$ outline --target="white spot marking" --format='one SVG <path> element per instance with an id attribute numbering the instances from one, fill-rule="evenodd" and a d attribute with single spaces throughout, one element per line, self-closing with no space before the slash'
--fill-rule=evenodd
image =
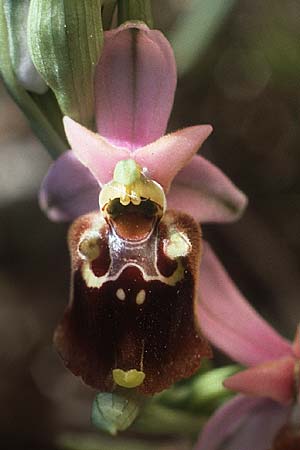
<path id="1" fill-rule="evenodd" d="M 126 297 L 125 291 L 121 288 L 119 288 L 116 292 L 116 296 L 119 300 L 124 301 Z"/>
<path id="2" fill-rule="evenodd" d="M 146 297 L 146 293 L 145 290 L 140 290 L 137 295 L 136 298 L 136 304 L 138 305 L 142 305 L 144 302 Z"/>
<path id="3" fill-rule="evenodd" d="M 188 237 L 185 233 L 176 231 L 176 232 L 171 233 L 169 240 L 165 241 L 164 244 L 164 249 L 165 253 L 169 258 L 173 260 L 178 258 L 187 256 L 188 254 L 191 250 L 191 245 L 190 241 Z"/>

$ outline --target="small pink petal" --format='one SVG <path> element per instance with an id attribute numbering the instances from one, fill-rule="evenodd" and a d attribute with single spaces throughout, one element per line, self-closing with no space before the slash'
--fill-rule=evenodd
<path id="1" fill-rule="evenodd" d="M 296 334 L 293 342 L 292 349 L 293 347 L 293 352 L 296 358 L 300 359 L 300 323 L 297 327 Z"/>
<path id="2" fill-rule="evenodd" d="M 149 29 L 145 24 L 127 23 L 114 30 L 105 32 L 104 48 L 96 73 L 95 93 L 96 97 L 96 117 L 98 133 L 116 145 L 133 149 L 141 147 L 154 141 L 164 135 L 173 102 L 176 83 L 176 69 L 174 56 L 170 44 L 160 31 Z"/>
<path id="3" fill-rule="evenodd" d="M 150 177 L 162 185 L 165 191 L 167 192 L 175 176 L 191 159 L 212 131 L 211 125 L 202 125 L 185 128 L 164 136 L 155 142 L 135 151 L 132 156 L 141 166 L 146 168 Z"/>
<path id="4" fill-rule="evenodd" d="M 268 399 L 259 399 L 238 395 L 216 411 L 216 412 L 208 421 L 204 427 L 194 450 L 266 450 L 271 448 L 273 439 L 277 432 L 285 422 L 289 412 L 289 408 L 283 407 Z"/>
<path id="5" fill-rule="evenodd" d="M 283 338 L 252 308 L 236 287 L 207 243 L 205 244 L 200 273 L 200 300 L 198 310 L 200 322 L 203 332 L 211 343 L 222 350 L 234 360 L 242 364 L 251 366 L 286 356 L 292 355 L 291 344 Z"/>
<path id="6" fill-rule="evenodd" d="M 83 165 L 87 167 L 97 180 L 100 185 L 102 185 L 112 180 L 115 166 L 117 162 L 123 159 L 128 159 L 129 155 L 128 150 L 115 147 L 97 134 L 90 131 L 73 120 L 68 117 L 64 117 L 64 125 L 66 134 L 69 142 L 76 156 Z"/>
<path id="7" fill-rule="evenodd" d="M 270 398 L 283 404 L 286 404 L 292 401 L 293 396 L 295 360 L 291 355 L 283 358 L 261 364 L 242 371 L 226 379 L 224 384 L 227 388 L 244 394 Z"/>
<path id="8" fill-rule="evenodd" d="M 199 155 L 193 157 L 190 163 L 180 171 L 175 178 L 168 195 L 168 207 L 181 210 L 187 213 L 201 223 L 208 222 L 228 222 L 236 220 L 241 216 L 247 204 L 247 198 L 229 179 L 223 172 L 211 163 Z"/>
<path id="9" fill-rule="evenodd" d="M 72 151 L 67 151 L 52 164 L 47 174 L 42 183 L 39 195 L 39 201 L 41 209 L 45 212 L 50 219 L 54 221 L 69 221 L 73 220 L 79 216 L 99 208 L 98 201 L 100 187 L 96 180 L 87 168 L 81 164 Z"/>

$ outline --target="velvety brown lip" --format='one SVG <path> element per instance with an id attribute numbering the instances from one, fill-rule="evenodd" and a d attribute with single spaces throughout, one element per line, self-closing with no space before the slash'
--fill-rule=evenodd
<path id="1" fill-rule="evenodd" d="M 202 358 L 212 356 L 209 345 L 201 333 L 195 311 L 197 299 L 196 293 L 200 262 L 201 246 L 201 233 L 198 225 L 190 216 L 174 211 L 168 211 L 158 223 L 154 224 L 153 233 L 148 236 L 154 243 L 156 250 L 149 254 L 148 258 L 155 258 L 153 265 L 156 266 L 160 256 L 165 255 L 162 243 L 169 237 L 169 230 L 185 233 L 191 244 L 191 252 L 175 261 L 177 267 L 179 263 L 182 268 L 181 275 L 173 280 L 174 284 L 166 282 L 159 269 L 147 278 L 147 258 L 142 256 L 149 239 L 137 244 L 139 251 L 136 256 L 139 264 L 132 264 L 126 260 L 126 254 L 129 250 L 120 238 L 119 245 L 125 245 L 125 254 L 112 246 L 108 250 L 111 228 L 108 223 L 103 221 L 100 229 L 96 230 L 99 236 L 98 244 L 99 256 L 94 260 L 89 262 L 81 256 L 77 249 L 82 235 L 95 226 L 96 213 L 81 217 L 73 224 L 69 234 L 69 245 L 72 261 L 72 281 L 71 298 L 62 320 L 56 330 L 54 339 L 56 347 L 68 368 L 76 375 L 80 376 L 86 384 L 100 391 L 113 391 L 115 387 L 113 372 L 116 368 L 125 371 L 136 370 L 144 373 L 145 377 L 141 385 L 135 388 L 142 394 L 152 395 L 167 388 L 172 384 L 193 374 L 199 367 Z M 128 214 L 117 214 L 112 221 L 117 224 L 119 233 L 124 232 L 131 239 L 139 239 L 151 230 L 156 217 L 139 214 L 130 209 Z M 166 274 L 174 274 L 174 261 L 165 257 L 160 265 Z M 90 284 L 89 277 L 84 276 L 83 267 L 88 267 L 93 276 L 102 276 L 99 286 Z M 124 259 L 124 267 L 116 277 L 110 275 L 115 258 L 122 265 Z M 106 267 L 108 272 L 103 275 Z"/>

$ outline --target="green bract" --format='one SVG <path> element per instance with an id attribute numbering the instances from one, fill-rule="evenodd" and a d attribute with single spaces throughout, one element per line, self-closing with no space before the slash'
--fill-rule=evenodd
<path id="1" fill-rule="evenodd" d="M 95 68 L 100 57 L 103 39 L 101 16 L 101 0 L 31 0 L 28 21 L 28 34 L 29 46 L 34 64 L 45 81 L 54 92 L 63 114 L 67 115 L 89 128 L 93 128 L 94 114 L 94 78 Z"/>
<path id="2" fill-rule="evenodd" d="M 92 411 L 92 422 L 96 427 L 113 435 L 118 434 L 116 432 L 126 430 L 131 425 L 138 415 L 142 399 L 133 393 L 127 392 L 122 393 L 120 390 L 120 392 L 106 393 L 98 393 L 94 401 Z"/>

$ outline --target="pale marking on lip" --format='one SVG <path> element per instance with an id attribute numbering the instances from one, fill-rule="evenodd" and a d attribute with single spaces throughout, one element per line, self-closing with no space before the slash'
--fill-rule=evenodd
<path id="1" fill-rule="evenodd" d="M 89 233 L 86 232 L 83 237 L 80 241 L 78 248 L 79 254 L 84 258 L 89 261 L 93 261 L 94 260 L 98 257 L 100 253 L 98 245 L 98 243 L 100 239 L 100 235 L 98 232 L 94 231 L 89 231 Z"/>
<path id="2" fill-rule="evenodd" d="M 116 296 L 119 300 L 123 301 L 125 300 L 126 296 L 124 289 L 120 288 L 116 291 Z"/>
<path id="3" fill-rule="evenodd" d="M 160 274 L 154 276 L 148 275 L 144 272 L 142 267 L 135 263 L 130 262 L 124 265 L 118 273 L 113 276 L 104 275 L 100 277 L 95 276 L 92 270 L 88 261 L 85 261 L 82 265 L 81 270 L 82 276 L 85 281 L 88 288 L 100 288 L 105 282 L 117 280 L 122 272 L 128 267 L 137 267 L 141 271 L 143 278 L 146 282 L 151 281 L 155 281 L 157 280 L 169 286 L 174 286 L 180 281 L 184 278 L 184 268 L 181 261 L 179 259 L 177 268 L 173 274 L 169 277 L 166 277 Z"/>
<path id="4" fill-rule="evenodd" d="M 107 273 L 99 277 L 96 276 L 91 268 L 90 261 L 85 258 L 83 259 L 81 268 L 80 270 L 83 278 L 88 288 L 101 288 L 104 283 L 117 280 L 123 271 L 128 267 L 137 267 L 141 272 L 143 278 L 145 282 L 155 281 L 159 281 L 169 286 L 174 286 L 184 278 L 185 272 L 182 262 L 178 257 L 177 264 L 177 268 L 171 276 L 167 277 L 163 276 L 159 271 L 157 265 L 157 253 L 158 249 L 156 245 L 155 251 L 154 264 L 156 274 L 147 274 L 141 264 L 134 261 L 129 261 L 114 274 L 110 274 L 113 264 L 113 258 L 111 258 L 110 266 Z M 100 213 L 92 223 L 92 232 L 96 228 L 98 233 L 105 224 L 105 221 Z M 90 230 L 81 237 L 86 237 L 91 230 Z M 144 242 L 140 242 L 142 247 Z M 149 237 L 145 239 L 145 243 Z"/>
<path id="5" fill-rule="evenodd" d="M 146 297 L 146 293 L 144 289 L 143 289 L 139 291 L 136 297 L 136 304 L 138 305 L 142 305 L 145 301 Z"/>
<path id="6" fill-rule="evenodd" d="M 92 225 L 89 229 L 85 230 L 80 239 L 77 250 L 79 254 L 79 256 L 85 260 L 92 261 L 99 256 L 99 252 L 98 243 L 101 238 L 101 232 L 104 227 L 107 224 L 101 214 L 97 214 L 95 218 L 93 218 Z"/>
<path id="7" fill-rule="evenodd" d="M 164 252 L 169 258 L 173 260 L 178 258 L 187 256 L 191 249 L 191 244 L 189 239 L 187 235 L 183 232 L 173 231 L 170 235 L 169 239 L 164 241 Z"/>

